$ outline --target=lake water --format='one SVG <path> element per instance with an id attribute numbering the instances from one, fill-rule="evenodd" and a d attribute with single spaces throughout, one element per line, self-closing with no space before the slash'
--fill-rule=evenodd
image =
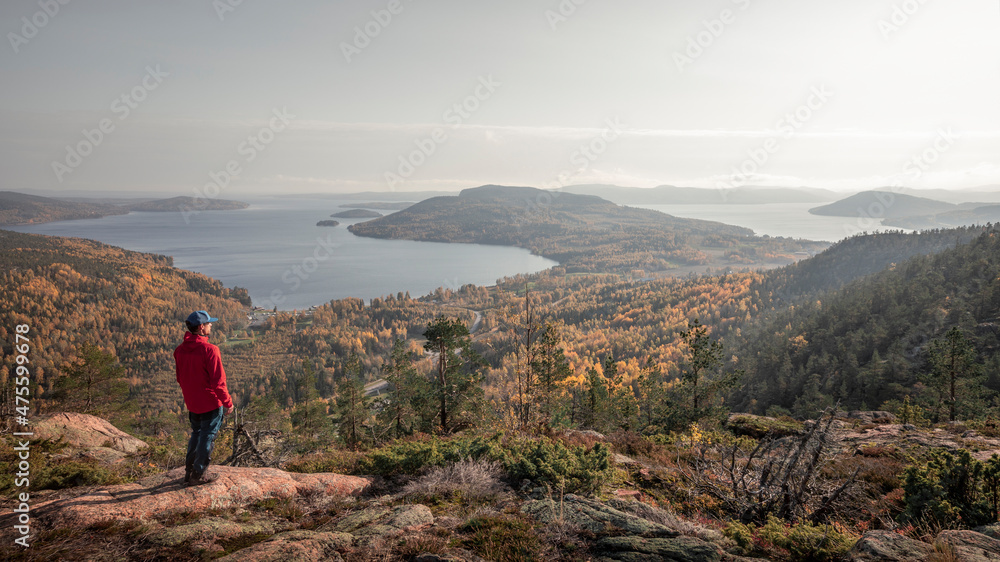
<path id="1" fill-rule="evenodd" d="M 809 214 L 807 210 L 820 205 L 816 203 L 783 203 L 779 204 L 739 205 L 632 205 L 636 207 L 652 209 L 679 217 L 712 220 L 729 224 L 751 228 L 756 234 L 822 241 L 835 242 L 862 232 L 871 232 L 885 230 L 904 230 L 897 228 L 883 227 L 880 219 L 819 216 Z"/>
<path id="2" fill-rule="evenodd" d="M 173 256 L 175 267 L 199 272 L 220 280 L 226 287 L 246 287 L 255 305 L 285 310 L 302 309 L 344 297 L 374 298 L 408 291 L 414 297 L 425 295 L 440 287 L 456 289 L 466 284 L 493 285 L 498 278 L 548 269 L 558 262 L 530 254 L 528 250 L 512 247 L 391 240 L 357 237 L 346 230 L 347 225 L 369 219 L 337 219 L 339 227 L 316 227 L 316 221 L 329 219 L 331 214 L 345 210 L 333 199 L 278 198 L 248 201 L 250 208 L 236 211 L 205 211 L 192 215 L 188 225 L 180 213 L 141 213 L 4 228 L 21 232 L 88 238 L 132 250 Z"/>
<path id="3" fill-rule="evenodd" d="M 342 201 L 330 198 L 269 198 L 249 201 L 250 208 L 237 211 L 205 211 L 190 216 L 188 224 L 180 213 L 137 213 L 86 220 L 67 221 L 4 228 L 23 232 L 87 238 L 133 250 L 173 256 L 175 267 L 201 272 L 221 281 L 227 287 L 239 286 L 247 288 L 255 305 L 285 310 L 300 309 L 345 297 L 373 298 L 407 291 L 415 297 L 427 294 L 439 287 L 456 289 L 464 284 L 493 285 L 501 277 L 544 270 L 558 263 L 511 247 L 390 240 L 356 237 L 345 226 L 368 219 L 338 219 L 338 227 L 316 227 L 316 222 L 342 210 Z M 849 218 L 812 216 L 807 211 L 815 204 L 766 204 L 760 205 L 644 205 L 679 217 L 713 220 L 754 229 L 755 233 L 834 242 L 861 231 L 878 229 L 880 225 Z"/>

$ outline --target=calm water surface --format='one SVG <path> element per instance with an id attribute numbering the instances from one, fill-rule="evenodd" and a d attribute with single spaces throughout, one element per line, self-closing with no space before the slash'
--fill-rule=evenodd
<path id="1" fill-rule="evenodd" d="M 632 205 L 638 207 L 656 210 L 679 217 L 718 221 L 723 223 L 751 228 L 756 234 L 812 240 L 834 242 L 862 232 L 903 229 L 881 226 L 882 219 L 865 219 L 842 217 L 814 216 L 808 213 L 808 209 L 821 205 L 817 203 L 791 203 L 786 204 L 732 205 Z"/>
<path id="2" fill-rule="evenodd" d="M 390 240 L 356 237 L 345 229 L 347 225 L 369 219 L 338 219 L 339 227 L 316 227 L 316 221 L 329 219 L 331 214 L 345 210 L 336 199 L 250 199 L 251 208 L 235 211 L 204 211 L 191 216 L 188 225 L 180 213 L 137 213 L 86 220 L 67 221 L 5 228 L 22 232 L 87 238 L 133 250 L 173 256 L 175 267 L 200 272 L 219 280 L 227 287 L 239 286 L 247 288 L 255 305 L 286 310 L 301 309 L 346 297 L 372 298 L 409 291 L 412 297 L 422 296 L 440 287 L 456 289 L 465 284 L 492 285 L 501 277 L 544 270 L 558 263 L 532 254 L 524 249 L 511 247 Z"/>

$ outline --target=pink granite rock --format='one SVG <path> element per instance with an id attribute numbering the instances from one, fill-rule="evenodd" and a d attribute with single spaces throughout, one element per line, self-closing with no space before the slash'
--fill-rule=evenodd
<path id="1" fill-rule="evenodd" d="M 306 474 L 290 473 L 276 469 L 211 466 L 208 472 L 217 476 L 215 481 L 200 486 L 183 487 L 184 468 L 179 468 L 146 478 L 134 483 L 99 488 L 77 497 L 41 503 L 33 511 L 43 520 L 56 527 L 85 527 L 105 520 L 147 520 L 157 516 L 180 512 L 203 512 L 213 509 L 243 507 L 265 499 L 278 498 L 357 495 L 371 483 L 365 478 L 329 473 Z"/>
<path id="2" fill-rule="evenodd" d="M 104 419 L 91 415 L 72 412 L 57 413 L 35 421 L 31 427 L 34 435 L 31 439 L 56 441 L 62 438 L 71 447 L 78 449 L 95 449 L 106 447 L 125 453 L 131 454 L 148 447 L 147 443 L 120 430 Z"/>

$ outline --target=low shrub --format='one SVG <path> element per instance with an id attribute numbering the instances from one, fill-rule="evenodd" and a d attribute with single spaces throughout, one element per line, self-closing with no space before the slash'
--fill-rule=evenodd
<path id="1" fill-rule="evenodd" d="M 322 473 L 329 472 L 345 474 L 357 474 L 360 460 L 364 457 L 363 453 L 342 449 L 333 449 L 325 452 L 301 457 L 285 464 L 284 469 L 289 472 L 306 473 Z"/>
<path id="2" fill-rule="evenodd" d="M 906 468 L 903 479 L 905 509 L 901 517 L 905 523 L 925 524 L 935 528 L 951 528 L 972 527 L 994 522 L 1000 505 L 1000 457 L 995 455 L 985 463 L 975 460 L 967 450 L 959 450 L 954 453 L 943 450 L 935 450 L 926 463 L 913 465 Z"/>
<path id="3" fill-rule="evenodd" d="M 111 470 L 93 461 L 82 461 L 71 460 L 50 462 L 37 469 L 32 465 L 31 490 L 60 489 L 82 486 L 90 486 L 119 484 L 123 482 L 123 478 Z"/>
<path id="4" fill-rule="evenodd" d="M 726 428 L 739 436 L 745 436 L 757 439 L 765 437 L 773 437 L 777 438 L 801 434 L 804 428 L 802 423 L 789 417 L 774 418 L 745 414 L 738 414 L 730 417 L 725 424 Z"/>
<path id="5" fill-rule="evenodd" d="M 431 468 L 468 459 L 479 459 L 483 458 L 497 460 L 502 456 L 499 433 L 490 437 L 458 438 L 448 440 L 433 438 L 427 440 L 415 439 L 397 442 L 373 451 L 358 460 L 357 471 L 363 474 L 373 474 L 385 476 L 400 475 L 416 475 Z"/>
<path id="6" fill-rule="evenodd" d="M 837 524 L 829 525 L 815 525 L 806 521 L 793 524 L 769 515 L 767 522 L 763 526 L 747 525 L 733 521 L 722 532 L 731 539 L 744 554 L 766 556 L 770 559 L 779 559 L 809 562 L 820 562 L 843 559 L 859 538 Z"/>
<path id="7" fill-rule="evenodd" d="M 548 484 L 555 488 L 570 492 L 593 492 L 599 489 L 602 483 L 611 475 L 611 450 L 605 445 L 598 443 L 590 450 L 580 447 L 568 448 L 555 440 L 539 439 L 525 443 L 513 450 L 505 449 L 504 464 L 509 476 L 516 481 L 525 479 Z"/>
<path id="8" fill-rule="evenodd" d="M 495 461 L 500 463 L 509 478 L 516 482 L 526 479 L 550 485 L 568 492 L 586 493 L 596 491 L 611 473 L 611 452 L 607 445 L 598 442 L 591 448 L 579 446 L 568 446 L 545 437 L 526 439 L 504 439 L 501 433 L 488 437 L 414 440 L 402 441 L 371 452 L 359 460 L 357 469 L 359 473 L 385 476 L 426 474 L 434 468 L 469 460 Z"/>

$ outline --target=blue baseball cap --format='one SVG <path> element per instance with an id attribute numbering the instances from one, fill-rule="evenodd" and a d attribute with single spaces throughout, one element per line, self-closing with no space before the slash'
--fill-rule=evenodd
<path id="1" fill-rule="evenodd" d="M 199 310 L 190 314 L 186 320 L 187 323 L 194 326 L 218 321 L 220 319 L 211 317 L 207 311 Z"/>

